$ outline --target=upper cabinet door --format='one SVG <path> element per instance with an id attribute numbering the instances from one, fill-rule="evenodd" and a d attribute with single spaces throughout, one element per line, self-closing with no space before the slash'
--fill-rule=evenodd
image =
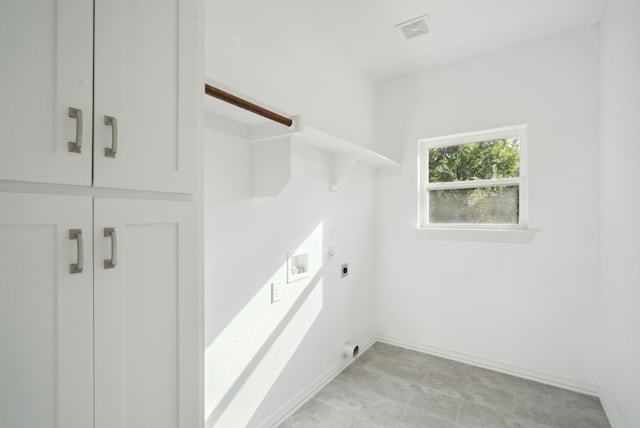
<path id="1" fill-rule="evenodd" d="M 198 43 L 198 0 L 95 0 L 95 51 L 94 186 L 185 193 L 194 193 L 196 188 L 196 157 L 198 134 L 198 103 L 202 90 L 199 76 Z"/>
<path id="2" fill-rule="evenodd" d="M 92 78 L 93 2 L 89 0 L 1 0 L 0 5 L 0 52 L 2 59 L 0 86 L 0 179 L 39 182 L 90 185 L 92 150 L 91 130 L 92 114 Z"/>
<path id="3" fill-rule="evenodd" d="M 92 202 L 90 198 L 0 193 L 0 341 L 2 348 L 0 352 L 0 428 L 85 428 L 93 426 L 93 327 Z"/>
<path id="4" fill-rule="evenodd" d="M 199 329 L 196 218 L 195 205 L 185 202 L 95 199 L 94 203 L 95 247 L 94 253 L 95 335 L 95 428 L 151 427 L 156 428 L 192 428 L 198 426 L 202 416 L 198 410 Z"/>

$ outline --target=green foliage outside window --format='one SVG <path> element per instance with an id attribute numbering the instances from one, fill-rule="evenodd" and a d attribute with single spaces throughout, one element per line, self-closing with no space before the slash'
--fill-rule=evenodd
<path id="1" fill-rule="evenodd" d="M 520 160 L 519 149 L 519 138 L 508 138 L 468 144 L 435 148 L 429 149 L 429 183 L 508 178 L 518 177 Z"/>
<path id="2" fill-rule="evenodd" d="M 519 138 L 508 138 L 482 142 L 428 149 L 429 163 L 429 183 L 436 183 L 514 178 L 519 176 L 520 157 L 519 148 Z M 429 223 L 438 223 L 518 224 L 519 208 L 519 189 L 517 185 L 507 185 L 503 186 L 480 187 L 465 189 L 429 190 Z"/>

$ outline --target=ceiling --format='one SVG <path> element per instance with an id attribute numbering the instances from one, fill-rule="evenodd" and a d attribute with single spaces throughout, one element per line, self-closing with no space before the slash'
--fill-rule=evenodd
<path id="1" fill-rule="evenodd" d="M 353 60 L 357 66 L 373 79 L 378 81 L 514 45 L 598 22 L 606 0 L 299 0 L 294 3 L 307 22 L 321 33 L 327 41 Z M 428 13 L 433 30 L 426 35 L 406 40 L 395 25 Z"/>

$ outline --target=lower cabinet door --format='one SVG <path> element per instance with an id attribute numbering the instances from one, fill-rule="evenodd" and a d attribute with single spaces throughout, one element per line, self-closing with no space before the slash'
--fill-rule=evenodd
<path id="1" fill-rule="evenodd" d="M 94 203 L 95 331 L 95 428 L 151 427 L 156 428 L 190 428 L 199 426 L 198 357 L 198 293 L 196 219 L 194 204 L 185 202 L 95 199 Z"/>
<path id="2" fill-rule="evenodd" d="M 8 193 L 0 193 L 0 345 L 0 428 L 84 428 L 93 426 L 93 302 L 92 257 L 92 202 L 90 198 Z"/>

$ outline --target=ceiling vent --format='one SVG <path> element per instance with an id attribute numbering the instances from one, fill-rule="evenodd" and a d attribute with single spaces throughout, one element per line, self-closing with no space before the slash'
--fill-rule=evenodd
<path id="1" fill-rule="evenodd" d="M 396 28 L 400 29 L 407 40 L 429 33 L 431 30 L 431 24 L 428 15 L 422 15 L 422 16 L 406 21 L 396 25 Z"/>

